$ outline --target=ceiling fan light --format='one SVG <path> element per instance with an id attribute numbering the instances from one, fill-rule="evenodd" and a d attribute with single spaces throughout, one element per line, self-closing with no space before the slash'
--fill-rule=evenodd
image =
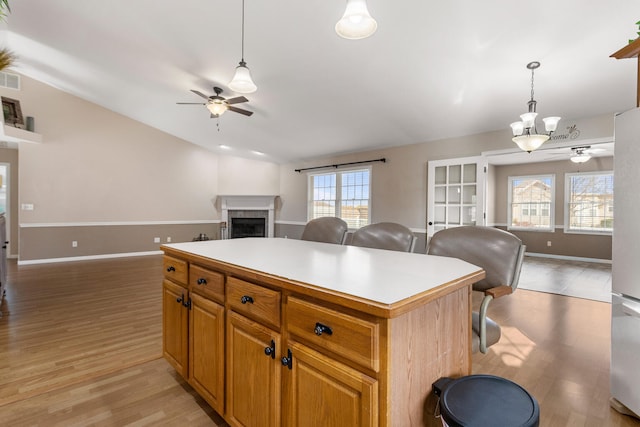
<path id="1" fill-rule="evenodd" d="M 546 131 L 549 132 L 554 132 L 557 128 L 558 122 L 559 122 L 561 118 L 559 117 L 546 117 L 548 118 L 543 118 L 543 123 L 544 121 Z"/>
<path id="2" fill-rule="evenodd" d="M 223 114 L 227 109 L 227 105 L 224 103 L 220 101 L 215 101 L 208 104 L 207 103 L 207 108 L 211 113 L 211 114 L 215 116 L 219 116 Z"/>
<path id="3" fill-rule="evenodd" d="M 519 122 L 514 122 L 510 124 L 513 133 L 513 137 L 522 135 L 524 131 L 524 123 L 521 121 L 517 121 Z"/>
<path id="4" fill-rule="evenodd" d="M 533 151 L 537 149 L 549 139 L 549 135 L 540 135 L 534 134 L 532 135 L 527 135 L 517 136 L 511 139 L 518 145 L 518 147 L 524 151 L 529 152 Z"/>
<path id="5" fill-rule="evenodd" d="M 577 155 L 570 157 L 570 160 L 575 163 L 584 163 L 591 159 L 591 156 L 587 154 L 577 154 Z"/>
<path id="6" fill-rule="evenodd" d="M 231 82 L 228 84 L 229 88 L 235 92 L 240 93 L 246 94 L 255 92 L 257 88 L 251 77 L 250 71 L 245 62 L 241 61 L 239 65 L 236 68 L 234 76 Z"/>
<path id="7" fill-rule="evenodd" d="M 361 39 L 371 36 L 377 29 L 377 22 L 370 15 L 366 4 L 366 0 L 347 0 L 347 5 L 343 16 L 336 24 L 335 29 L 336 33 L 341 37 L 348 39 Z"/>

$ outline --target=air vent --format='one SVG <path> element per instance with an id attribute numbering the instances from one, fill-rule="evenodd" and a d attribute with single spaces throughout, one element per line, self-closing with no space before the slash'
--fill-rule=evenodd
<path id="1" fill-rule="evenodd" d="M 10 88 L 11 89 L 20 90 L 20 75 L 4 72 L 0 72 L 0 87 Z"/>

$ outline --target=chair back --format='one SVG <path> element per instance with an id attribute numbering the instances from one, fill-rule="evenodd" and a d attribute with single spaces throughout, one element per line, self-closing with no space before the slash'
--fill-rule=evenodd
<path id="1" fill-rule="evenodd" d="M 382 249 L 406 252 L 412 252 L 415 246 L 416 238 L 410 229 L 400 224 L 388 222 L 382 222 L 365 226 L 355 231 L 352 236 L 351 245 L 355 246 Z"/>
<path id="2" fill-rule="evenodd" d="M 509 232 L 492 227 L 476 226 L 461 226 L 438 231 L 434 234 L 430 240 L 427 253 L 431 255 L 437 255 L 458 258 L 480 267 L 485 271 L 486 277 L 472 286 L 474 290 L 481 291 L 498 286 L 504 285 L 509 286 L 515 291 L 518 283 L 525 250 L 525 246 L 518 237 Z"/>
<path id="3" fill-rule="evenodd" d="M 340 218 L 334 217 L 322 217 L 311 220 L 307 223 L 302 234 L 301 240 L 338 244 L 343 244 L 348 230 L 348 224 Z"/>

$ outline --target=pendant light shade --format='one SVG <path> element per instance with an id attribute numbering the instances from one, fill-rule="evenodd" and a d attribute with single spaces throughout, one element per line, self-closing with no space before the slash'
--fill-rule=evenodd
<path id="1" fill-rule="evenodd" d="M 371 36 L 377 30 L 377 22 L 371 16 L 367 8 L 366 0 L 347 0 L 347 5 L 343 17 L 337 23 L 335 27 L 336 33 L 340 36 L 347 39 L 361 39 Z"/>
<path id="2" fill-rule="evenodd" d="M 244 0 L 242 2 L 242 33 L 241 56 L 241 60 L 236 68 L 234 76 L 231 82 L 228 84 L 229 88 L 235 92 L 246 94 L 256 92 L 257 87 L 253 81 L 248 67 L 244 59 Z"/>
<path id="3" fill-rule="evenodd" d="M 241 60 L 237 67 L 232 81 L 228 84 L 229 88 L 235 92 L 240 93 L 246 94 L 255 92 L 257 88 L 251 77 L 250 71 L 245 62 Z"/>

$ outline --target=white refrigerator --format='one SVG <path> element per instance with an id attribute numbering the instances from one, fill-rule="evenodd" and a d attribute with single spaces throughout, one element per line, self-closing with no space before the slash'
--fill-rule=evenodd
<path id="1" fill-rule="evenodd" d="M 615 116 L 614 192 L 614 209 L 612 283 L 611 362 L 611 396 L 636 414 L 640 414 L 640 185 L 640 107 Z"/>

